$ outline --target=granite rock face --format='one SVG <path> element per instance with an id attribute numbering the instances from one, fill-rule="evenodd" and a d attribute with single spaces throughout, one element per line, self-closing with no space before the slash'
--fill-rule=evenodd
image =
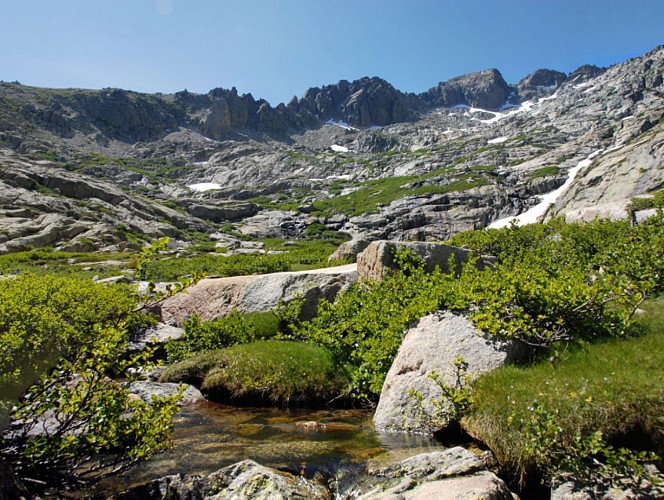
<path id="1" fill-rule="evenodd" d="M 313 223 L 347 233 L 355 240 L 444 240 L 462 231 L 484 228 L 496 220 L 520 214 L 539 202 L 538 196 L 562 186 L 570 169 L 596 150 L 601 152 L 558 200 L 548 215 L 563 214 L 574 220 L 598 214 L 624 218 L 628 199 L 661 189 L 664 46 L 607 69 L 586 65 L 566 76 L 554 70 L 538 70 L 512 86 L 494 69 L 450 79 L 419 95 L 401 92 L 380 78 L 364 78 L 311 89 L 289 103 L 275 106 L 234 89 L 214 89 L 208 93 L 144 94 L 120 90 L 39 89 L 0 81 L 0 253 L 45 246 L 74 251 L 105 250 L 121 251 L 138 246 L 137 234 L 147 241 L 165 236 L 185 241 L 195 234 L 237 230 L 251 237 L 302 238 Z M 187 187 L 198 183 L 216 186 L 215 191 L 195 192 Z"/>
<path id="2" fill-rule="evenodd" d="M 507 102 L 512 90 L 497 69 L 489 69 L 484 71 L 461 76 L 438 84 L 422 96 L 428 105 L 435 107 L 450 107 L 462 105 L 490 110 L 498 110 Z"/>
<path id="3" fill-rule="evenodd" d="M 432 434 L 450 423 L 446 415 L 441 415 L 432 402 L 442 398 L 442 389 L 428 376 L 434 371 L 439 375 L 442 381 L 453 386 L 458 382 L 454 364 L 455 358 L 460 355 L 466 364 L 467 374 L 472 377 L 518 360 L 527 352 L 518 342 L 497 340 L 477 330 L 469 319 L 449 312 L 442 312 L 422 318 L 418 324 L 407 332 L 385 380 L 374 416 L 374 424 L 379 431 Z M 423 405 L 419 409 L 410 395 L 410 391 L 416 391 L 423 396 Z"/>

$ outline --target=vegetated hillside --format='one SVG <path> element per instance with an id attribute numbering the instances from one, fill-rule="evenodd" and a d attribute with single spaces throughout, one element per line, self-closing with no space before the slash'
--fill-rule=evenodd
<path id="1" fill-rule="evenodd" d="M 664 47 L 606 70 L 586 65 L 569 75 L 541 69 L 510 86 L 495 69 L 443 81 L 421 95 L 402 93 L 380 78 L 366 78 L 308 90 L 303 97 L 275 107 L 235 90 L 214 89 L 204 96 L 185 91 L 170 95 L 150 95 L 121 90 L 42 89 L 0 82 L 0 253 L 45 246 L 74 250 L 119 250 L 165 234 L 181 247 L 188 241 L 205 241 L 222 232 L 249 237 L 303 237 L 324 229 L 349 233 L 354 238 L 444 239 L 464 230 L 481 228 L 502 217 L 519 214 L 537 202 L 537 196 L 563 185 L 569 169 L 594 152 L 602 151 L 557 202 L 552 213 L 588 218 L 597 213 L 624 216 L 628 199 L 660 189 L 664 183 L 662 139 Z M 194 191 L 186 186 L 207 183 L 207 192 Z"/>

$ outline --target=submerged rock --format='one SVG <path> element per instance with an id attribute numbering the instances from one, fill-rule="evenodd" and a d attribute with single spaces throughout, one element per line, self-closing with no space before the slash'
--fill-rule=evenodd
<path id="1" fill-rule="evenodd" d="M 135 381 L 129 385 L 128 390 L 144 401 L 150 403 L 153 396 L 159 398 L 172 396 L 178 393 L 180 384 L 172 383 L 163 383 L 151 381 Z M 179 405 L 190 405 L 205 399 L 201 392 L 193 386 L 185 384 L 185 389 Z"/>

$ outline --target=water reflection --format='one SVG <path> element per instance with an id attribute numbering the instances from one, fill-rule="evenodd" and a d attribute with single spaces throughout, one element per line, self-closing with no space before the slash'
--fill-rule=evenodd
<path id="1" fill-rule="evenodd" d="M 171 473 L 206 474 L 233 463 L 250 458 L 263 465 L 310 476 L 319 471 L 333 476 L 343 464 L 359 464 L 397 460 L 413 454 L 443 448 L 434 440 L 425 436 L 383 435 L 375 433 L 371 419 L 373 413 L 367 410 L 349 409 L 329 410 L 262 408 L 240 408 L 207 402 L 185 407 L 175 419 L 174 448 L 134 467 L 122 475 L 100 485 L 103 491 L 118 491 Z"/>

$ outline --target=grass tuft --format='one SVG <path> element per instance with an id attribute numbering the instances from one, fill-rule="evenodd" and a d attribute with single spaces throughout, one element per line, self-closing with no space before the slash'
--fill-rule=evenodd
<path id="1" fill-rule="evenodd" d="M 532 454 L 522 431 L 523 424 L 532 418 L 534 402 L 542 405 L 557 415 L 557 424 L 562 427 L 562 441 L 572 443 L 576 435 L 587 436 L 599 430 L 605 440 L 614 445 L 633 449 L 654 451 L 661 457 L 664 453 L 664 295 L 644 304 L 645 313 L 639 315 L 636 324 L 637 335 L 626 339 L 613 339 L 583 346 L 555 355 L 552 359 L 527 367 L 507 367 L 479 377 L 473 384 L 473 406 L 462 422 L 470 434 L 485 442 L 494 452 L 505 471 L 517 477 L 533 471 L 536 458 Z"/>

